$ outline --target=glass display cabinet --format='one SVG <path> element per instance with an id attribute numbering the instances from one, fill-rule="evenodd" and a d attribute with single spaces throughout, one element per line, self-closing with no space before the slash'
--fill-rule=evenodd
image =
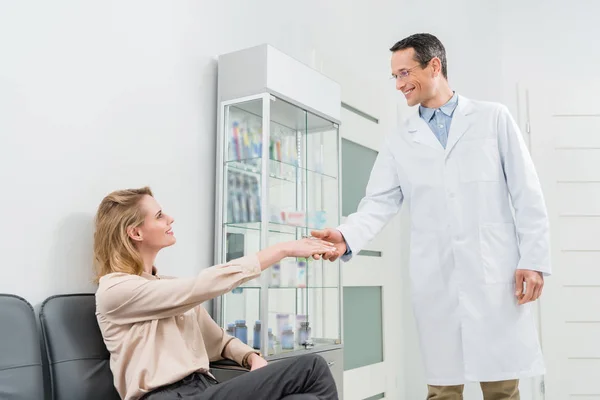
<path id="1" fill-rule="evenodd" d="M 215 262 L 219 264 L 260 250 L 276 243 L 298 239 L 310 235 L 310 230 L 337 226 L 340 221 L 340 139 L 339 135 L 340 89 L 338 84 L 268 45 L 264 45 L 219 56 L 219 106 L 217 154 Z M 328 361 L 340 389 L 343 372 L 342 345 L 342 286 L 339 260 L 335 262 L 296 258 L 287 258 L 263 272 L 261 276 L 216 299 L 213 305 L 213 317 L 227 331 L 261 352 L 270 361 L 317 351 Z"/>

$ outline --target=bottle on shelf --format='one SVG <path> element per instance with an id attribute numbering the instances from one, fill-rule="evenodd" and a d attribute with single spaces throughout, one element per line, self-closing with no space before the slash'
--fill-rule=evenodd
<path id="1" fill-rule="evenodd" d="M 262 157 L 262 144 L 261 125 L 258 120 L 254 120 L 252 124 L 248 123 L 250 135 L 251 158 L 258 158 Z"/>
<path id="2" fill-rule="evenodd" d="M 289 314 L 285 313 L 278 313 L 277 315 L 276 313 L 277 329 L 277 335 L 280 341 L 282 340 L 282 337 L 284 329 L 288 324 L 289 326 Z"/>
<path id="3" fill-rule="evenodd" d="M 231 132 L 231 136 L 229 156 L 229 160 L 241 160 L 241 154 L 240 131 L 240 124 L 238 120 L 234 120 L 232 124 Z"/>
<path id="4" fill-rule="evenodd" d="M 248 210 L 249 216 L 249 222 L 260 222 L 261 220 L 260 188 L 258 179 L 253 177 L 246 177 L 247 179 L 246 183 L 247 185 Z"/>
<path id="5" fill-rule="evenodd" d="M 237 187 L 237 180 L 235 174 L 229 171 L 228 178 L 228 222 L 233 223 L 239 222 L 241 218 L 238 200 Z"/>
<path id="6" fill-rule="evenodd" d="M 296 343 L 300 345 L 302 344 L 301 340 L 300 339 L 300 335 L 302 324 L 302 323 L 307 322 L 308 318 L 307 315 L 303 314 L 297 314 L 295 318 L 296 339 Z"/>
<path id="7" fill-rule="evenodd" d="M 237 199 L 239 206 L 240 219 L 236 222 L 243 223 L 249 221 L 248 213 L 248 209 L 246 199 L 247 194 L 244 190 L 244 182 L 243 184 L 244 179 L 242 174 L 238 174 L 237 177 L 236 188 L 237 186 Z"/>
<path id="8" fill-rule="evenodd" d="M 233 323 L 228 323 L 227 326 L 226 333 L 231 336 L 234 336 L 235 338 L 235 326 L 237 326 Z"/>
<path id="9" fill-rule="evenodd" d="M 299 258 L 297 262 L 297 287 L 300 288 L 306 288 L 307 284 L 307 266 L 306 259 L 302 258 Z"/>
<path id="10" fill-rule="evenodd" d="M 281 345 L 283 350 L 293 350 L 294 348 L 294 334 L 292 326 L 288 324 L 284 328 L 282 332 L 281 339 Z"/>
<path id="11" fill-rule="evenodd" d="M 287 212 L 286 213 L 286 222 L 288 225 L 299 226 L 301 227 L 306 225 L 306 213 L 303 211 L 289 211 Z"/>
<path id="12" fill-rule="evenodd" d="M 281 138 L 277 138 L 275 144 L 276 158 L 277 159 L 275 160 L 282 161 L 282 155 L 281 142 Z"/>
<path id="13" fill-rule="evenodd" d="M 253 348 L 259 350 L 260 350 L 261 346 L 261 322 L 262 321 L 259 320 L 255 321 L 253 339 Z"/>
<path id="14" fill-rule="evenodd" d="M 249 142 L 250 142 L 250 139 L 248 129 L 248 122 L 246 119 L 240 130 L 241 136 L 240 141 L 241 139 L 242 149 L 242 157 L 243 159 L 247 159 L 251 158 Z"/>
<path id="15" fill-rule="evenodd" d="M 297 283 L 297 265 L 296 260 L 292 258 L 289 258 L 282 261 L 283 266 L 284 264 L 284 269 L 281 274 L 285 277 L 285 280 L 281 280 L 289 287 L 296 287 Z"/>
<path id="16" fill-rule="evenodd" d="M 321 210 L 316 210 L 318 211 L 313 211 L 308 213 L 308 219 L 307 217 L 308 227 L 318 229 L 322 229 L 326 226 L 327 222 L 327 216 L 325 211 Z"/>
<path id="17" fill-rule="evenodd" d="M 310 341 L 310 337 L 311 329 L 309 326 L 309 322 L 305 321 L 307 322 L 301 322 L 300 327 L 298 330 L 298 345 L 302 346 L 308 344 Z"/>
<path id="18" fill-rule="evenodd" d="M 301 323 L 306 322 L 308 321 L 307 315 L 303 314 L 297 314 L 296 317 L 296 322 L 295 326 L 298 331 L 300 329 Z"/>
<path id="19" fill-rule="evenodd" d="M 281 266 L 278 262 L 271 267 L 271 279 L 270 286 L 273 287 L 280 287 L 281 283 Z"/>
<path id="20" fill-rule="evenodd" d="M 237 320 L 236 322 L 235 333 L 235 337 L 236 337 L 241 341 L 246 344 L 248 343 L 248 331 L 245 320 Z"/>
<path id="21" fill-rule="evenodd" d="M 269 221 L 273 223 L 283 224 L 284 220 L 282 216 L 282 213 L 276 205 L 272 204 L 271 203 L 269 210 L 270 215 L 269 217 Z"/>
<path id="22" fill-rule="evenodd" d="M 274 350 L 274 336 L 272 332 L 272 328 L 268 328 L 268 354 L 273 354 Z"/>
<path id="23" fill-rule="evenodd" d="M 244 200 L 246 204 L 247 216 L 246 222 L 254 222 L 257 212 L 259 205 L 255 201 L 253 194 L 253 189 L 251 189 L 251 178 L 246 175 L 242 175 Z"/>

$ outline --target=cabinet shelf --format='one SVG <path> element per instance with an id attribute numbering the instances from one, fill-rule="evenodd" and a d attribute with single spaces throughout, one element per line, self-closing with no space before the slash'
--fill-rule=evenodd
<path id="1" fill-rule="evenodd" d="M 340 287 L 328 286 L 315 286 L 309 285 L 305 287 L 281 286 L 269 286 L 268 289 L 271 290 L 329 290 L 338 290 Z M 263 288 L 260 286 L 254 286 L 256 285 L 246 286 L 242 285 L 235 289 L 232 293 L 239 293 L 239 289 L 261 290 Z"/>
<path id="2" fill-rule="evenodd" d="M 297 182 L 296 177 L 298 173 L 304 173 L 331 180 L 335 184 L 337 177 L 312 168 L 303 167 L 293 163 L 269 159 L 269 178 L 285 181 L 293 183 Z M 252 158 L 226 161 L 225 164 L 228 170 L 247 174 L 256 177 L 260 177 L 262 172 L 262 158 Z"/>
<path id="3" fill-rule="evenodd" d="M 306 226 L 299 226 L 281 223 L 269 222 L 268 227 L 268 232 L 294 236 L 308 234 L 310 230 L 321 229 L 324 227 Z M 248 222 L 246 223 L 228 223 L 224 224 L 226 227 L 231 228 L 238 230 L 245 231 L 253 231 L 260 232 L 261 228 L 261 222 Z M 227 232 L 232 232 L 230 228 Z"/>

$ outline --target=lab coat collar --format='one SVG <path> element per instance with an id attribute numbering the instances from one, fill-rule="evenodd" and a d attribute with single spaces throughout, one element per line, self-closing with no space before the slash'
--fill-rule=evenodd
<path id="1" fill-rule="evenodd" d="M 418 111 L 408 120 L 408 131 L 414 142 L 420 143 L 440 151 L 447 157 L 461 137 L 467 132 L 471 124 L 471 115 L 473 111 L 472 101 L 462 96 L 458 96 L 458 104 L 454 113 L 449 133 L 446 149 L 444 149 L 427 124 L 420 116 Z"/>
<path id="2" fill-rule="evenodd" d="M 448 140 L 445 151 L 445 157 L 447 157 L 457 143 L 468 130 L 472 123 L 473 105 L 471 101 L 466 98 L 459 96 L 458 104 L 452 119 L 448 137 Z"/>

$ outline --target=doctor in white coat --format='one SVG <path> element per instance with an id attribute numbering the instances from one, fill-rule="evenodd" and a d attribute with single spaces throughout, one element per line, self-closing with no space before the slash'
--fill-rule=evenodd
<path id="1" fill-rule="evenodd" d="M 413 306 L 417 324 L 429 391 L 427 399 L 446 400 L 462 399 L 463 383 L 471 381 L 480 382 L 485 400 L 519 399 L 518 379 L 544 374 L 545 368 L 530 305 L 541 295 L 544 275 L 550 274 L 549 245 L 549 221 L 538 177 L 520 131 L 506 108 L 499 104 L 470 100 L 453 92 L 448 85 L 445 49 L 435 35 L 417 34 L 404 39 L 393 46 L 391 64 L 397 89 L 404 93 L 409 106 L 419 105 L 418 112 L 395 132 L 386 138 L 373 168 L 364 198 L 357 211 L 336 229 L 314 231 L 313 236 L 325 239 L 335 244 L 344 261 L 349 259 L 373 239 L 404 204 L 411 210 L 410 269 Z M 324 258 L 334 260 L 337 254 L 327 254 Z"/>

